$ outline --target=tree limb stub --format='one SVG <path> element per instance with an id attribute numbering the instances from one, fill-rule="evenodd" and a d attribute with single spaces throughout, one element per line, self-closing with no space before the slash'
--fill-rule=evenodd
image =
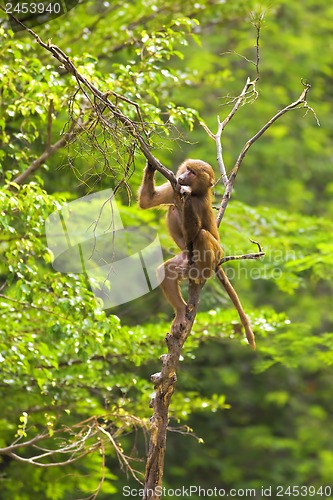
<path id="1" fill-rule="evenodd" d="M 226 256 L 221 259 L 219 263 L 219 265 L 223 265 L 222 264 L 230 261 L 239 260 L 245 260 L 258 259 L 266 255 L 265 254 L 264 252 L 259 252 L 257 253 L 246 254 L 240 255 Z"/>

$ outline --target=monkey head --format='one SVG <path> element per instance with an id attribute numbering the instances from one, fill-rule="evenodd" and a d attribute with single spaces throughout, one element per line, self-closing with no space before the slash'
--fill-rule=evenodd
<path id="1" fill-rule="evenodd" d="M 214 172 L 211 166 L 207 163 L 201 160 L 196 160 L 188 159 L 182 163 L 178 169 L 176 176 L 178 183 L 182 186 L 189 186 L 193 195 L 205 195 L 210 188 L 214 185 L 215 181 L 215 177 Z"/>

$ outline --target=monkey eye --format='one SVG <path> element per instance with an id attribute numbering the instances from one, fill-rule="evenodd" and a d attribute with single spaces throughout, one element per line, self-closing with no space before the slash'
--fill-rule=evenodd
<path id="1" fill-rule="evenodd" d="M 196 174 L 193 170 L 188 168 L 189 169 L 187 169 L 190 174 L 196 175 Z"/>

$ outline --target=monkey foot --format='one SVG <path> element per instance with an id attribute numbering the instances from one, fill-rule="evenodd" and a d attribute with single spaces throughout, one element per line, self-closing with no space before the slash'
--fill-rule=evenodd
<path id="1" fill-rule="evenodd" d="M 184 313 L 182 312 L 181 314 L 177 314 L 171 325 L 171 332 L 175 337 L 179 337 L 182 332 L 185 328 L 186 323 L 185 312 Z"/>

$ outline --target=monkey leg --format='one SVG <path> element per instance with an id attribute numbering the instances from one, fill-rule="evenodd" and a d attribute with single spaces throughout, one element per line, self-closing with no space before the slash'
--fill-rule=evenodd
<path id="1" fill-rule="evenodd" d="M 200 282 L 207 280 L 211 277 L 217 264 L 221 258 L 223 253 L 221 246 L 214 236 L 208 231 L 202 228 L 197 235 L 193 243 L 192 260 L 193 264 L 189 269 L 189 276 L 190 278 Z"/>
<path id="2" fill-rule="evenodd" d="M 179 285 L 179 281 L 186 278 L 188 263 L 186 255 L 186 252 L 182 252 L 164 263 L 158 270 L 158 274 L 164 271 L 164 278 L 161 283 L 161 287 L 167 300 L 173 308 L 175 313 L 175 317 L 171 326 L 171 334 L 180 330 L 185 323 L 186 303 L 183 299 Z"/>

